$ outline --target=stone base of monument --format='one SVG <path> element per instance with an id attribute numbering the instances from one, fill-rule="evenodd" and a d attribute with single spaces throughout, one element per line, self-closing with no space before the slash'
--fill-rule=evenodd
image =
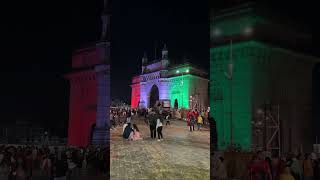
<path id="1" fill-rule="evenodd" d="M 110 133 L 109 129 L 105 128 L 98 128 L 96 127 L 93 132 L 93 135 L 91 140 L 91 144 L 94 145 L 108 145 L 110 140 Z"/>

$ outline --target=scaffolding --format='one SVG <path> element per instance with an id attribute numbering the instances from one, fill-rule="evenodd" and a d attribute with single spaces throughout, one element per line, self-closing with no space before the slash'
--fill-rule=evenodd
<path id="1" fill-rule="evenodd" d="M 262 107 L 264 108 L 258 108 L 254 115 L 253 114 L 252 129 L 252 147 L 254 151 L 258 150 L 262 150 L 275 153 L 276 152 L 279 156 L 281 153 L 281 139 L 280 110 L 280 106 L 278 105 L 272 105 L 265 103 Z"/>

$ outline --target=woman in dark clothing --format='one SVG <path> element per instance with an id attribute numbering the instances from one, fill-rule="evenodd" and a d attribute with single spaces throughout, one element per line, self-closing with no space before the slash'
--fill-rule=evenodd
<path id="1" fill-rule="evenodd" d="M 131 126 L 131 123 L 127 123 L 129 124 L 125 127 L 125 129 L 123 133 L 123 138 L 128 139 L 130 138 L 130 136 L 133 132 L 133 130 Z"/>

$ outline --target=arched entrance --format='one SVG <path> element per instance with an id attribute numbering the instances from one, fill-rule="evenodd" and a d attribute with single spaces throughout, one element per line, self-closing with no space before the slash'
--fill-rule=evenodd
<path id="1" fill-rule="evenodd" d="M 179 100 L 175 99 L 174 104 L 174 108 L 177 109 L 178 109 L 178 101 Z"/>
<path id="2" fill-rule="evenodd" d="M 159 90 L 157 86 L 155 85 L 153 85 L 150 92 L 150 96 L 149 107 L 154 107 L 157 102 L 158 100 L 159 102 Z"/>

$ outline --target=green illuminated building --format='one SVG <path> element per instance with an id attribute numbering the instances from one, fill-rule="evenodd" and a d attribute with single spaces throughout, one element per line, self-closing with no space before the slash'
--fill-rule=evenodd
<path id="1" fill-rule="evenodd" d="M 166 46 L 162 49 L 162 55 L 161 59 L 157 59 L 150 62 L 149 63 L 146 54 L 142 59 L 142 63 L 141 74 L 133 77 L 131 87 L 132 88 L 131 103 L 131 108 L 152 108 L 156 106 L 160 103 L 166 108 L 187 109 L 191 109 L 206 110 L 208 107 L 208 78 L 207 72 L 190 63 L 184 63 L 176 65 L 170 63 Z"/>
<path id="2" fill-rule="evenodd" d="M 210 37 L 211 41 L 210 56 L 210 100 L 211 114 L 217 122 L 217 143 L 220 150 L 227 149 L 230 144 L 239 144 L 243 150 L 251 150 L 253 144 L 261 144 L 262 137 L 267 134 L 265 140 L 273 133 L 271 128 L 258 135 L 253 134 L 254 129 L 252 123 L 256 117 L 257 111 L 267 105 L 280 107 L 278 115 L 280 121 L 279 132 L 280 148 L 282 152 L 293 151 L 298 149 L 311 150 L 313 139 L 311 130 L 312 124 L 312 67 L 320 60 L 305 54 L 302 47 L 310 42 L 310 36 L 294 30 L 290 24 L 269 15 L 257 5 L 251 3 L 212 13 L 210 20 Z M 232 72 L 229 64 L 233 65 Z M 272 149 L 270 144 L 268 150 Z"/>

